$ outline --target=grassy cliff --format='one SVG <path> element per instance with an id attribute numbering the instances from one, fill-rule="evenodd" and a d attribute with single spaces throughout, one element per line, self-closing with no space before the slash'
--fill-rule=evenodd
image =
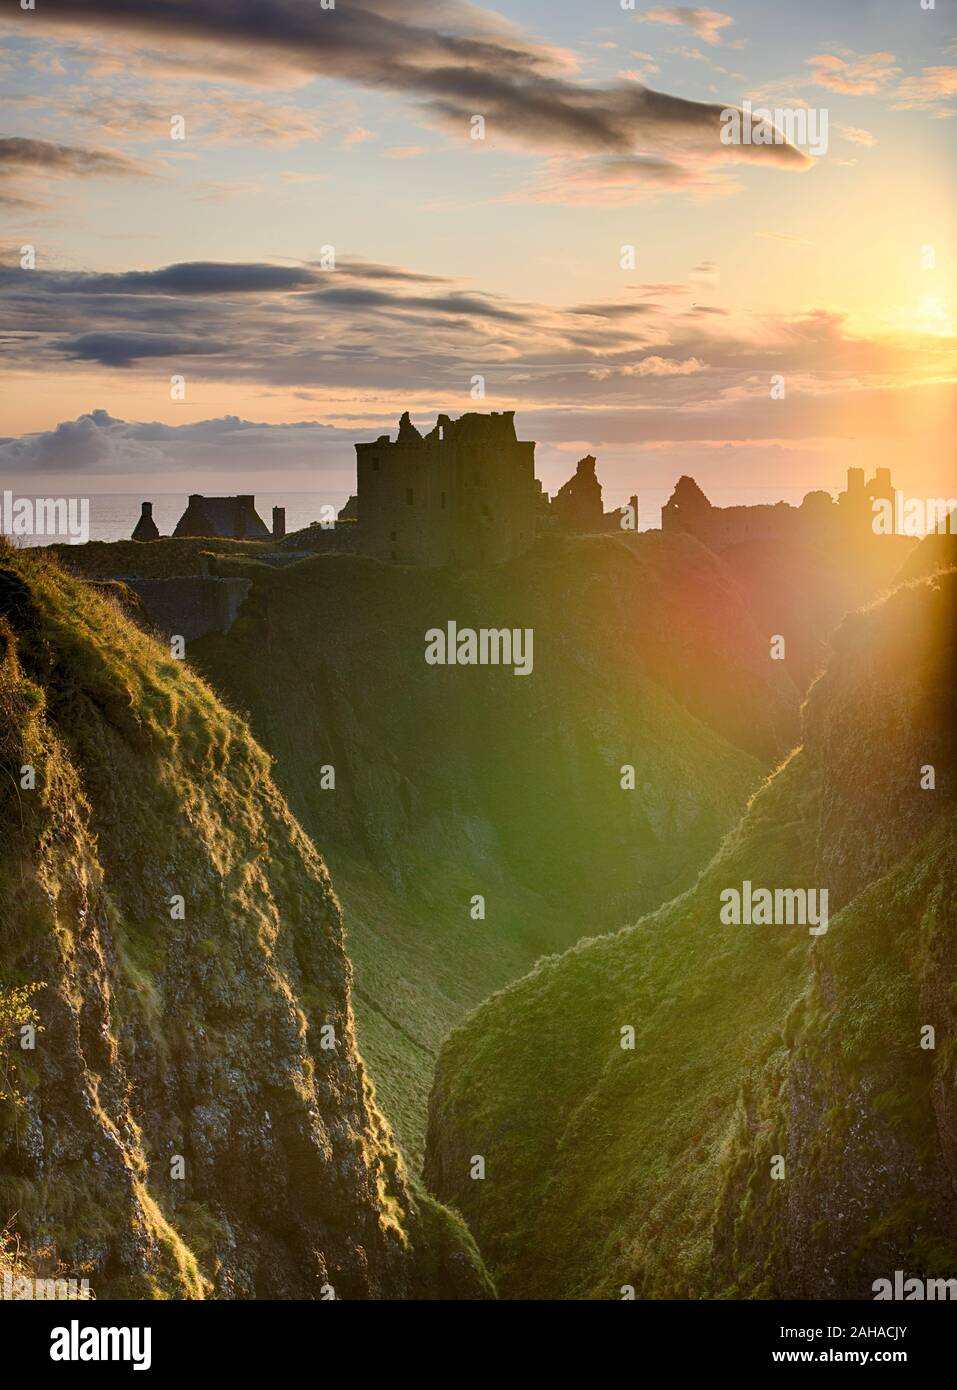
<path id="1" fill-rule="evenodd" d="M 349 948 L 357 973 L 356 1006 L 361 1048 L 408 1153 L 421 1153 L 428 1091 L 440 1042 L 465 1013 L 546 955 L 649 911 L 692 882 L 775 757 L 794 742 L 799 696 L 786 664 L 771 662 L 742 592 L 716 557 L 690 538 L 649 533 L 631 538 L 591 537 L 543 542 L 519 562 L 469 574 L 399 567 L 353 556 L 318 557 L 279 571 L 221 559 L 217 572 L 249 576 L 251 591 L 230 633 L 191 644 L 191 658 L 254 730 L 295 813 L 327 858 L 345 911 Z M 423 635 L 452 619 L 464 627 L 530 627 L 534 633 L 534 671 L 525 677 L 497 667 L 428 667 Z M 621 767 L 635 768 L 635 790 L 621 788 Z M 484 921 L 469 914 L 474 894 L 485 897 Z M 335 789 L 322 786 L 322 768 L 335 767 Z"/>
<path id="2" fill-rule="evenodd" d="M 68 577 L 38 553 L 0 550 L 0 992 L 40 983 L 32 999 L 42 1031 L 0 1038 L 6 1084 L 0 1107 L 0 1228 L 16 1234 L 27 1267 L 51 1251 L 58 1268 L 87 1275 L 97 1297 L 329 1297 L 486 1296 L 491 1290 L 472 1242 L 459 1222 L 411 1183 L 357 1052 L 340 909 L 325 866 L 274 784 L 268 757 L 204 682 L 130 622 L 110 600 Z"/>
<path id="3" fill-rule="evenodd" d="M 957 1155 L 955 957 L 954 722 L 956 571 L 900 588 L 872 608 L 846 619 L 833 639 L 830 662 L 805 704 L 803 743 L 755 795 L 746 813 L 690 890 L 616 935 L 583 942 L 491 999 L 452 1034 L 442 1050 L 431 1104 L 425 1175 L 433 1190 L 462 1210 L 505 1297 L 618 1298 L 628 1285 L 641 1297 L 870 1297 L 871 1282 L 900 1268 L 931 1276 L 957 1269 Z M 830 928 L 815 939 L 801 926 L 721 925 L 720 893 L 748 879 L 757 887 L 826 887 L 830 895 Z M 476 1155 L 485 1158 L 485 1180 L 470 1176 Z M 936 787 L 921 788 L 922 769 L 933 766 Z M 626 1027 L 634 1028 L 634 1050 L 620 1045 Z"/>

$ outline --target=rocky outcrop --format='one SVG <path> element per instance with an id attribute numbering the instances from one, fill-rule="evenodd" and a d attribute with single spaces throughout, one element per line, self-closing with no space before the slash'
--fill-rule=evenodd
<path id="1" fill-rule="evenodd" d="M 124 618 L 118 607 L 31 553 L 0 554 L 0 752 L 0 982 L 42 984 L 36 1002 L 42 1027 L 32 1048 L 2 1040 L 23 1105 L 0 1104 L 0 1227 L 13 1218 L 25 1252 L 52 1248 L 64 1268 L 87 1275 L 96 1296 L 315 1298 L 480 1297 L 491 1291 L 474 1246 L 457 1221 L 414 1186 L 403 1165 L 356 1049 L 341 913 L 324 864 L 271 781 L 269 758 L 199 679 Z"/>
<path id="2" fill-rule="evenodd" d="M 955 1094 L 957 939 L 957 837 L 955 833 L 957 750 L 953 706 L 957 661 L 957 570 L 929 582 L 901 589 L 880 607 L 848 620 L 835 639 L 835 655 L 828 673 L 812 690 L 805 714 L 807 769 L 818 789 L 816 856 L 819 874 L 843 909 L 828 936 L 827 949 L 813 952 L 807 986 L 787 1020 L 785 1046 L 747 1090 L 728 1138 L 726 1170 L 714 1226 L 715 1279 L 789 1298 L 872 1297 L 872 1282 L 900 1270 L 927 1278 L 957 1275 L 957 1104 Z M 786 1155 L 787 1180 L 770 1182 L 770 1155 Z"/>

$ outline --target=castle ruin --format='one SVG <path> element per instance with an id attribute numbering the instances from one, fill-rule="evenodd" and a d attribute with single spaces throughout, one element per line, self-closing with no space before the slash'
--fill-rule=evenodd
<path id="1" fill-rule="evenodd" d="M 512 411 L 487 415 L 469 413 L 454 421 L 447 415 L 439 415 L 435 427 L 424 436 L 412 425 L 408 412 L 401 417 L 397 439 L 382 434 L 374 443 L 356 443 L 357 471 L 356 521 L 361 530 L 360 551 L 365 554 L 406 564 L 470 567 L 499 562 L 523 551 L 533 542 L 544 499 L 534 471 L 534 443 L 517 440 Z"/>
<path id="2" fill-rule="evenodd" d="M 785 503 L 715 507 L 694 480 L 685 474 L 680 478 L 670 498 L 662 509 L 661 526 L 664 532 L 689 532 L 717 553 L 750 541 L 786 541 L 807 538 L 811 536 L 864 535 L 873 530 L 874 502 L 878 499 L 888 501 L 893 509 L 895 493 L 889 468 L 878 468 L 873 478 L 865 483 L 865 469 L 848 468 L 846 488 L 835 501 L 827 491 L 810 491 L 798 507 Z"/>
<path id="3" fill-rule="evenodd" d="M 551 501 L 535 476 L 534 443 L 517 440 L 513 411 L 487 415 L 469 413 L 454 421 L 442 413 L 431 431 L 423 436 L 412 424 L 408 412 L 402 415 L 396 441 L 384 434 L 373 443 L 357 443 L 357 493 L 339 513 L 339 522 L 358 526 L 358 552 L 406 564 L 451 565 L 467 568 L 504 561 L 526 551 L 542 531 L 555 530 L 583 533 L 637 528 L 637 496 L 630 498 L 627 525 L 618 509 L 605 514 L 593 456 L 579 460 L 574 474 Z"/>
<path id="4" fill-rule="evenodd" d="M 466 414 L 455 420 L 440 413 L 432 430 L 422 434 L 403 412 L 396 439 L 381 434 L 374 442 L 356 443 L 357 489 L 335 518 L 285 537 L 285 510 L 274 507 L 272 532 L 258 516 L 253 495 L 211 498 L 192 494 L 173 535 L 271 541 L 276 544 L 275 559 L 313 553 L 354 553 L 406 565 L 469 568 L 504 562 L 524 553 L 542 533 L 595 534 L 638 530 L 638 497 L 632 494 L 627 505 L 605 513 L 594 455 L 579 459 L 574 473 L 550 499 L 535 475 L 535 442 L 517 439 L 514 411 Z M 865 535 L 873 529 L 875 503 L 880 500 L 894 507 L 895 493 L 889 468 L 879 468 L 868 482 L 863 468 L 848 468 L 846 489 L 834 500 L 827 491 L 810 491 L 798 507 L 785 503 L 715 507 L 691 476 L 681 476 L 661 514 L 662 531 L 691 533 L 715 552 L 751 541 L 785 541 Z M 132 538 L 150 541 L 158 537 L 150 503 L 146 501 Z"/>

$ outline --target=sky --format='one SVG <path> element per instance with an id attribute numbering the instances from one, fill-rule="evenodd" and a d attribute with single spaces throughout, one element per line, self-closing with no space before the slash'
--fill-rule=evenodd
<path id="1" fill-rule="evenodd" d="M 666 492 L 686 472 L 721 501 L 795 500 L 812 488 L 840 489 L 847 466 L 888 466 L 909 495 L 955 495 L 957 0 L 726 0 L 718 9 L 612 0 L 505 0 L 493 7 L 452 0 L 41 0 L 30 10 L 10 0 L 0 16 L 0 279 L 3 367 L 0 395 L 0 484 L 24 492 L 349 492 L 357 442 L 394 429 L 403 409 L 425 427 L 441 412 L 515 410 L 519 437 L 537 440 L 537 472 L 552 493 L 586 452 L 597 456 L 607 505 Z M 747 104 L 772 112 L 772 143 L 726 143 L 728 116 Z M 825 142 L 802 139 L 801 116 L 820 132 Z"/>

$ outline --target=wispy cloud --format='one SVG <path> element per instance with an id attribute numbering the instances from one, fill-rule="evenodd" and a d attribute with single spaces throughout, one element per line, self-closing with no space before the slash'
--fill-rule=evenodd
<path id="1" fill-rule="evenodd" d="M 768 371 L 782 370 L 829 382 L 910 380 L 918 370 L 953 371 L 956 352 L 951 339 L 871 340 L 850 334 L 838 313 L 744 317 L 720 301 L 715 263 L 700 262 L 688 284 L 638 285 L 605 302 L 561 305 L 510 299 L 407 268 L 344 260 L 334 272 L 303 264 L 197 262 L 112 274 L 2 270 L 0 282 L 7 304 L 4 352 L 14 370 L 81 371 L 91 366 L 155 381 L 157 367 L 208 382 L 239 383 L 246 389 L 311 390 L 384 404 L 398 398 L 453 402 L 464 395 L 475 371 L 520 402 L 560 401 L 591 409 L 604 402 L 697 408 L 754 373 L 766 385 Z M 695 283 L 709 286 L 708 303 L 694 302 Z"/>
<path id="2" fill-rule="evenodd" d="M 839 134 L 846 140 L 851 143 L 867 147 L 873 147 L 877 145 L 877 138 L 868 130 L 839 123 L 836 128 Z"/>
<path id="3" fill-rule="evenodd" d="M 919 110 L 928 111 L 939 118 L 950 118 L 954 113 L 954 103 L 957 98 L 957 66 L 937 66 L 925 68 L 920 74 L 904 80 L 899 86 L 893 106 L 894 110 Z"/>
<path id="4" fill-rule="evenodd" d="M 637 16 L 641 21 L 674 26 L 683 26 L 689 28 L 699 40 L 713 46 L 721 44 L 723 40 L 722 31 L 734 23 L 733 16 L 709 8 L 679 6 L 675 7 L 661 7 L 644 11 Z"/>
<path id="5" fill-rule="evenodd" d="M 42 37 L 62 30 L 94 60 L 156 73 L 200 73 L 204 79 L 279 86 L 323 77 L 397 94 L 412 102 L 424 119 L 454 137 L 467 140 L 474 115 L 484 116 L 488 146 L 611 159 L 661 157 L 684 167 L 670 186 L 688 188 L 714 182 L 710 166 L 730 156 L 720 140 L 720 116 L 726 105 L 688 100 L 629 81 L 594 86 L 577 79 L 574 59 L 565 50 L 540 42 L 463 0 L 410 0 L 399 9 L 387 0 L 361 0 L 326 10 L 288 0 L 224 6 L 216 0 L 152 0 L 148 6 L 121 0 L 45 0 L 35 17 L 34 30 Z M 670 17 L 660 22 L 686 24 L 703 42 L 714 43 L 731 18 L 714 10 L 680 7 L 645 14 Z M 305 139 L 307 116 L 249 111 L 265 139 Z M 802 169 L 808 160 L 789 145 L 751 145 L 735 156 L 783 167 Z M 245 128 L 239 108 L 229 117 L 236 130 Z"/>
<path id="6" fill-rule="evenodd" d="M 842 55 L 828 54 L 818 54 L 806 60 L 812 71 L 813 84 L 841 93 L 852 95 L 875 95 L 886 87 L 900 72 L 894 53 L 882 52 L 866 54 L 853 54 L 842 50 Z"/>
<path id="7" fill-rule="evenodd" d="M 10 208 L 26 208 L 43 206 L 43 191 L 51 178 L 113 178 L 146 177 L 155 172 L 148 166 L 125 155 L 108 150 L 55 143 L 40 139 L 17 137 L 1 137 L 0 142 L 0 174 L 8 181 L 0 200 Z"/>

